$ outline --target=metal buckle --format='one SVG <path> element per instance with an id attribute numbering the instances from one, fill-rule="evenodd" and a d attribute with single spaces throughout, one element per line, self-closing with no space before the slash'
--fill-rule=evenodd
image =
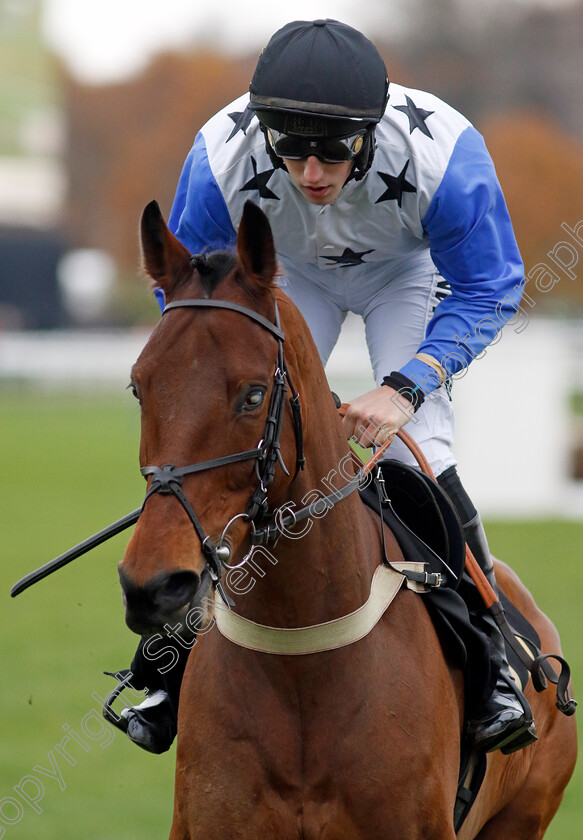
<path id="1" fill-rule="evenodd" d="M 376 470 L 376 480 L 378 483 L 381 496 L 381 504 L 384 505 L 389 504 L 390 500 L 387 494 L 386 490 L 386 486 L 384 478 L 381 467 L 379 465 Z"/>
<path id="2" fill-rule="evenodd" d="M 425 572 L 425 582 L 428 586 L 437 588 L 442 585 L 442 574 L 438 572 L 433 573 Z"/>

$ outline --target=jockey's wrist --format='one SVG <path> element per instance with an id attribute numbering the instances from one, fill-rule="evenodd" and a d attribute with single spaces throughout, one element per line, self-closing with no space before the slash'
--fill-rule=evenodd
<path id="1" fill-rule="evenodd" d="M 393 371 L 390 375 L 384 377 L 382 385 L 390 387 L 411 403 L 415 412 L 420 408 L 424 401 L 425 395 L 421 388 L 414 382 L 403 374 L 397 371 Z"/>

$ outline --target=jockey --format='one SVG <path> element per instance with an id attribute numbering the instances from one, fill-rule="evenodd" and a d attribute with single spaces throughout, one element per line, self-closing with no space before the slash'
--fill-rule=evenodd
<path id="1" fill-rule="evenodd" d="M 407 430 L 421 447 L 441 485 L 458 511 L 468 545 L 492 586 L 496 587 L 493 564 L 480 516 L 461 483 L 452 451 L 454 428 L 450 386 L 517 311 L 524 284 L 523 266 L 495 169 L 481 137 L 465 117 L 429 93 L 389 83 L 384 62 L 373 44 L 355 29 L 333 20 L 293 21 L 274 34 L 260 56 L 249 91 L 214 116 L 198 133 L 181 173 L 169 226 L 191 253 L 233 247 L 245 200 L 251 198 L 266 213 L 272 228 L 282 274 L 280 284 L 305 317 L 325 365 L 348 311 L 362 316 L 377 388 L 352 400 L 343 421 L 347 438 L 379 442 L 408 423 Z M 511 681 L 502 633 L 485 610 L 480 625 L 489 636 L 501 676 L 481 716 L 469 724 L 476 750 L 513 752 L 537 739 Z M 167 749 L 175 731 L 166 694 L 161 690 L 140 707 L 123 710 L 132 740 L 155 752 Z M 389 449 L 390 457 L 412 464 L 412 455 L 397 438 Z M 138 674 L 145 664 L 138 654 L 133 664 L 133 683 L 151 684 Z M 161 716 L 165 736 L 155 731 Z"/>

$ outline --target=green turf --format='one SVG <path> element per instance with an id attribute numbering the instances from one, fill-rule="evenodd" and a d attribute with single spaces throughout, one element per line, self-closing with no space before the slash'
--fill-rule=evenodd
<path id="1" fill-rule="evenodd" d="M 101 671 L 128 666 L 137 640 L 125 626 L 116 569 L 128 535 L 117 537 L 11 600 L 8 591 L 17 579 L 141 504 L 144 484 L 137 467 L 139 420 L 136 402 L 122 390 L 120 398 L 79 396 L 53 397 L 0 392 L 0 508 L 3 524 L 0 580 L 4 601 L 0 639 L 3 708 L 1 717 L 0 796 L 17 798 L 13 789 L 28 775 L 41 779 L 45 791 L 40 814 L 27 804 L 21 813 L 7 800 L 0 816 L 19 821 L 7 826 L 0 818 L 7 840 L 76 838 L 82 840 L 151 840 L 168 837 L 172 811 L 174 752 L 157 758 L 132 747 L 120 732 L 109 742 L 112 730 L 103 729 L 93 691 L 103 696 L 113 684 Z M 90 749 L 85 750 L 73 741 L 66 745 L 74 765 L 66 761 L 54 748 L 64 739 L 67 724 Z M 62 780 L 33 771 L 36 765 L 51 771 L 51 754 L 62 774 Z M 31 780 L 22 787 L 34 799 L 39 791 Z"/>
<path id="2" fill-rule="evenodd" d="M 136 639 L 125 627 L 116 568 L 128 535 L 121 535 L 13 599 L 8 596 L 11 585 L 23 575 L 141 504 L 143 485 L 137 466 L 139 423 L 136 402 L 120 388 L 120 396 L 38 394 L 0 389 L 0 513 L 2 517 L 0 585 L 3 600 L 0 648 L 2 683 L 2 713 L 0 717 L 0 840 L 63 840 L 158 840 L 168 836 L 172 810 L 174 750 L 162 757 L 151 756 L 134 747 L 118 732 L 110 743 L 110 732 L 101 726 L 93 691 L 102 696 L 111 684 L 101 671 L 128 665 Z M 564 651 L 577 677 L 583 670 L 583 647 L 580 642 L 579 596 L 583 589 L 583 523 L 541 521 L 529 523 L 488 522 L 488 532 L 494 553 L 512 564 L 562 632 Z M 548 835 L 546 840 L 580 840 L 583 832 L 583 775 L 578 769 Z M 28 776 L 41 780 L 45 790 L 37 813 L 31 805 L 19 805 L 15 785 L 34 798 L 41 792 Z M 72 741 L 67 745 L 73 766 L 55 750 L 67 732 L 66 726 L 82 737 L 87 749 Z M 62 773 L 60 781 L 50 762 Z M 51 776 L 33 768 L 43 767 Z"/>
<path id="3" fill-rule="evenodd" d="M 540 520 L 531 522 L 487 522 L 486 526 L 489 540 L 493 553 L 510 564 L 528 587 L 541 609 L 550 616 L 561 635 L 563 653 L 570 665 L 573 675 L 575 697 L 581 702 L 581 692 L 583 668 L 583 643 L 581 639 L 581 595 L 583 591 L 583 523 L 579 521 Z M 558 813 L 545 836 L 545 840 L 580 840 L 583 836 L 583 767 L 580 760 Z M 579 740 L 583 737 L 583 705 L 577 713 Z"/>

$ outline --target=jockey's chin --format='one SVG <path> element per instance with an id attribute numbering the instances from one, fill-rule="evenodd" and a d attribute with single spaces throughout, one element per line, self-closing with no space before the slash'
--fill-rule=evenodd
<path id="1" fill-rule="evenodd" d="M 303 160 L 293 160 L 284 158 L 286 168 L 293 183 L 309 203 L 322 206 L 332 204 L 336 199 L 351 173 L 353 166 L 353 161 L 345 161 L 338 163 L 327 163 L 320 161 L 316 156 L 311 156 Z"/>

